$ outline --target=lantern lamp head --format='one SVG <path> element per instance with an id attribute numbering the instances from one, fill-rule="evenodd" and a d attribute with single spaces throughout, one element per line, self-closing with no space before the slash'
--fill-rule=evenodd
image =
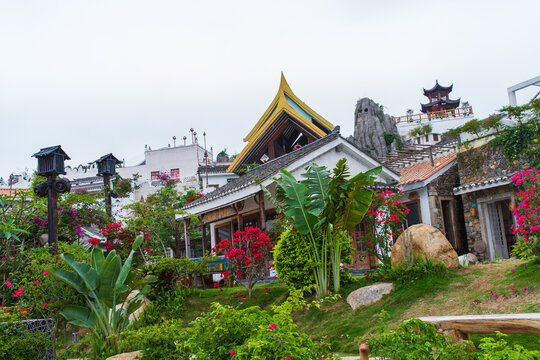
<path id="1" fill-rule="evenodd" d="M 69 156 L 63 151 L 60 145 L 44 148 L 40 149 L 40 151 L 32 155 L 38 159 L 37 175 L 44 176 L 53 176 L 61 174 L 66 174 L 64 166 L 64 160 L 70 160 Z"/>
<path id="2" fill-rule="evenodd" d="M 110 153 L 101 157 L 100 159 L 96 160 L 97 166 L 98 166 L 98 170 L 97 175 L 99 176 L 110 175 L 115 175 L 116 173 L 116 165 L 120 164 L 122 162 L 119 160 Z"/>

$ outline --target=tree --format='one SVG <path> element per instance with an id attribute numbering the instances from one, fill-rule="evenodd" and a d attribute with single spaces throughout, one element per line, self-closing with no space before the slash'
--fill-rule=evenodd
<path id="1" fill-rule="evenodd" d="M 310 251 L 311 261 L 317 264 L 314 270 L 317 296 L 325 296 L 328 292 L 329 286 L 330 265 L 332 270 L 334 291 L 338 293 L 340 285 L 341 243 L 337 234 L 342 231 L 350 232 L 361 222 L 371 203 L 373 192 L 364 186 L 373 184 L 378 173 L 383 169 L 379 166 L 366 172 L 361 172 L 350 178 L 346 159 L 340 159 L 331 173 L 325 167 L 314 164 L 307 167 L 307 171 L 301 176 L 305 179 L 299 181 L 286 170 L 280 170 L 281 178 L 276 179 L 276 194 L 283 207 L 283 213 L 291 219 L 300 233 L 308 236 L 309 242 L 306 246 Z M 322 239 L 321 246 L 317 244 L 316 233 L 322 233 Z M 328 246 L 330 250 L 328 254 L 326 250 Z"/>
<path id="2" fill-rule="evenodd" d="M 126 207 L 130 212 L 130 216 L 125 219 L 125 226 L 135 232 L 143 230 L 149 232 L 151 236 L 152 247 L 155 249 L 163 249 L 164 254 L 166 248 L 170 246 L 174 250 L 176 258 L 180 256 L 180 245 L 184 236 L 184 226 L 183 222 L 176 221 L 176 215 L 185 215 L 182 207 L 188 203 L 195 200 L 203 195 L 192 190 L 190 190 L 183 194 L 176 189 L 177 181 L 169 177 L 165 174 L 162 174 L 162 186 L 153 194 L 149 195 L 144 203 L 139 202 L 131 204 Z M 195 230 L 190 230 L 190 236 L 193 238 L 199 237 Z M 198 221 L 195 217 L 191 219 L 194 224 Z"/>
<path id="3" fill-rule="evenodd" d="M 270 250 L 274 247 L 266 232 L 262 232 L 259 228 L 247 227 L 242 231 L 237 231 L 232 241 L 224 240 L 217 244 L 213 251 L 216 252 L 220 251 L 225 252 L 225 258 L 229 259 L 229 268 L 222 275 L 229 277 L 241 282 L 248 292 L 248 296 L 251 297 L 252 287 L 259 281 L 266 277 L 268 269 L 268 263 L 270 259 Z"/>

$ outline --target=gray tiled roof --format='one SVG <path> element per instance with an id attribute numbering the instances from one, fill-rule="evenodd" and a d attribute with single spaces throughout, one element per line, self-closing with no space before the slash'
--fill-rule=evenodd
<path id="1" fill-rule="evenodd" d="M 255 178 L 261 182 L 274 175 L 281 169 L 285 169 L 289 165 L 299 159 L 336 139 L 340 138 L 339 131 L 333 131 L 332 133 L 305 146 L 299 149 L 269 161 L 250 170 L 247 173 L 217 189 L 194 201 L 185 206 L 184 209 L 188 209 L 211 201 L 230 193 L 240 190 L 255 183 Z"/>

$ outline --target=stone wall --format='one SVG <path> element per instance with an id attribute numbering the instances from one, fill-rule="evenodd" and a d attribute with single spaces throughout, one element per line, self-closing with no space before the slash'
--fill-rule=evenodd
<path id="1" fill-rule="evenodd" d="M 459 185 L 459 178 L 458 165 L 456 164 L 445 173 L 433 181 L 428 186 L 428 199 L 430 207 L 431 225 L 441 230 L 441 232 L 444 228 L 443 217 L 442 219 L 441 197 L 454 197 L 453 192 L 453 188 Z M 437 211 L 433 211 L 436 207 Z"/>
<path id="2" fill-rule="evenodd" d="M 457 157 L 459 168 L 459 172 L 461 184 L 465 184 L 495 178 L 504 175 L 511 175 L 518 171 L 529 168 L 530 164 L 524 159 L 517 159 L 509 162 L 503 154 L 500 147 L 495 147 L 488 145 L 484 145 L 479 147 L 474 148 L 458 153 Z"/>
<path id="3" fill-rule="evenodd" d="M 488 145 L 484 145 L 458 153 L 459 173 L 461 184 L 466 184 L 479 182 L 488 179 L 493 179 L 504 175 L 508 176 L 512 175 L 516 172 L 529 168 L 530 164 L 524 159 L 508 160 L 502 153 L 501 148 Z M 482 233 L 482 227 L 480 221 L 480 210 L 477 203 L 478 199 L 510 192 L 515 192 L 514 186 L 510 185 L 505 185 L 473 192 L 462 195 L 468 250 L 478 256 L 480 260 L 485 260 L 488 255 L 488 250 L 480 252 L 475 250 L 475 244 L 483 242 Z M 477 205 L 476 216 L 471 216 L 471 211 L 473 203 Z M 484 243 L 486 250 L 488 245 Z"/>

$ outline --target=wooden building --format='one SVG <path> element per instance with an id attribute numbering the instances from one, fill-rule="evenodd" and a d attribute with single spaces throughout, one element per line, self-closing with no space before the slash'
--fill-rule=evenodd
<path id="1" fill-rule="evenodd" d="M 352 174 L 381 165 L 379 161 L 365 153 L 340 135 L 339 128 L 334 126 L 312 110 L 295 96 L 282 75 L 280 87 L 277 96 L 245 139 L 248 143 L 227 171 L 238 171 L 243 165 L 256 163 L 258 166 L 253 167 L 237 178 L 187 205 L 183 208 L 187 213 L 198 216 L 203 229 L 203 238 L 195 240 L 203 243 L 202 250 L 208 250 L 221 240 L 230 239 L 236 230 L 249 226 L 270 230 L 275 216 L 275 209 L 271 201 L 263 195 L 259 183 L 275 192 L 275 177 L 279 176 L 279 170 L 286 169 L 298 178 L 304 172 L 306 167 L 313 163 L 333 168 L 340 159 L 345 158 Z M 385 189 L 390 188 L 399 181 L 399 174 L 383 166 L 383 171 L 379 174 L 375 188 Z M 186 238 L 186 249 L 196 248 L 192 243 L 193 239 Z M 188 226 L 189 216 L 178 217 L 178 221 L 185 221 Z"/>

